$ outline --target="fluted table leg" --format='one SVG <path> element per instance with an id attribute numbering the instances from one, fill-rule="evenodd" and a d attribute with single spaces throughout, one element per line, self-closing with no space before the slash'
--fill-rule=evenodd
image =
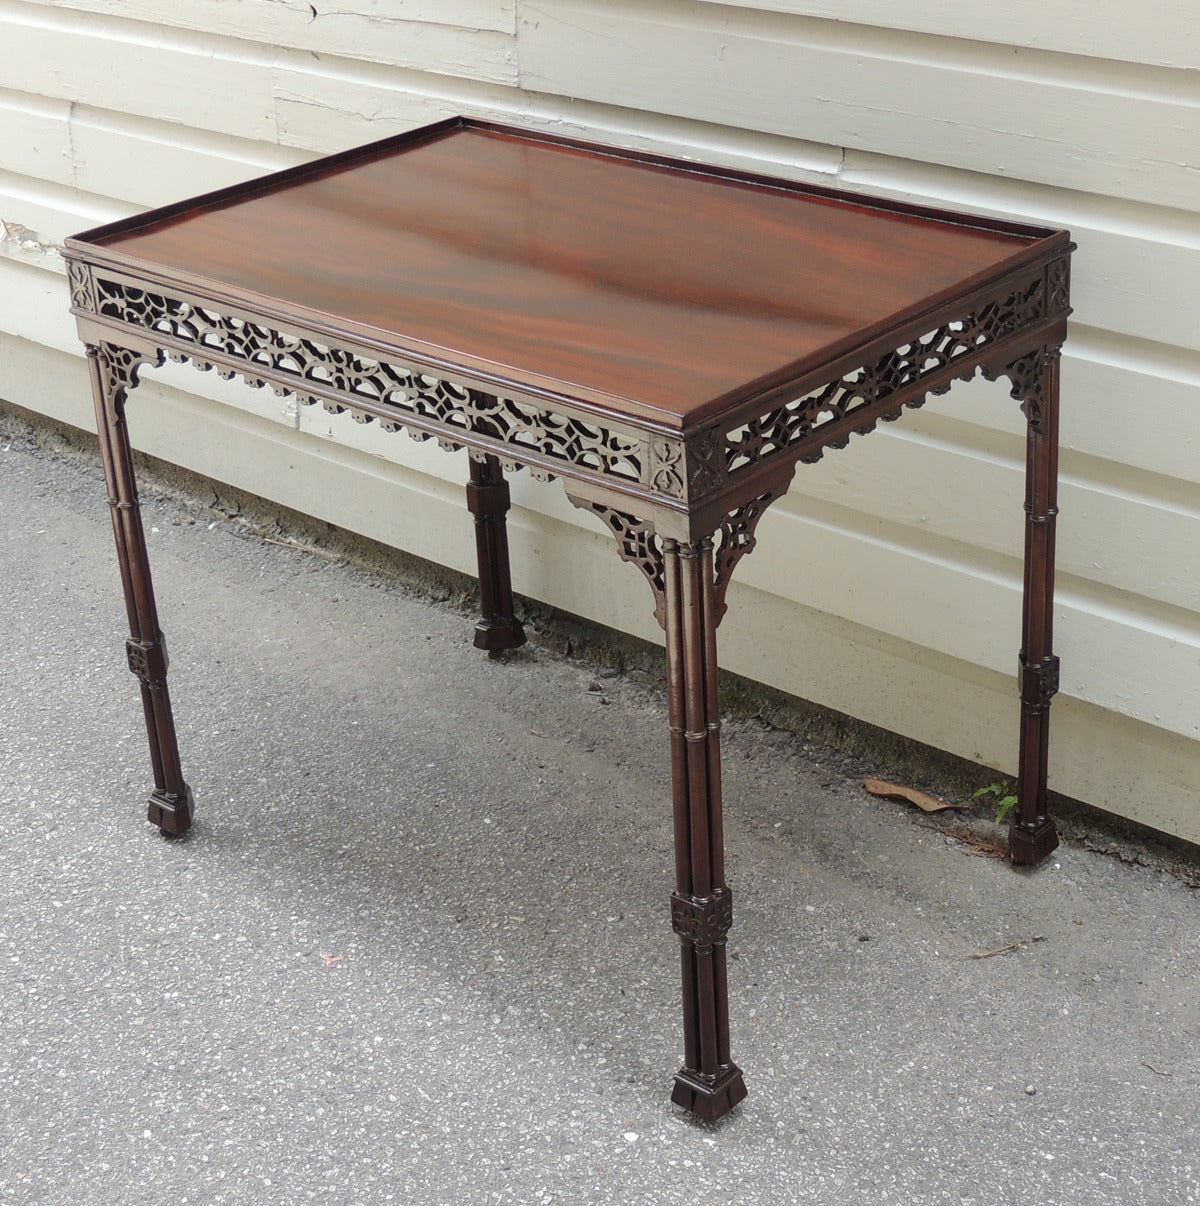
<path id="1" fill-rule="evenodd" d="M 742 1073 L 731 1060 L 725 942 L 732 919 L 731 891 L 725 883 L 715 628 L 718 619 L 714 588 L 712 540 L 707 538 L 692 545 L 663 541 L 668 692 L 676 857 L 676 890 L 671 899 L 672 923 L 681 940 L 684 1064 L 676 1075 L 672 1101 L 703 1118 L 718 1119 L 747 1096 Z"/>
<path id="2" fill-rule="evenodd" d="M 193 796 L 182 775 L 175 727 L 167 685 L 168 661 L 165 642 L 159 626 L 125 415 L 125 396 L 134 379 L 137 363 L 119 349 L 88 347 L 88 360 L 96 412 L 98 436 L 130 629 L 127 651 L 129 667 L 139 679 L 155 785 L 148 802 L 148 817 L 165 835 L 178 836 L 191 826 L 194 810 Z"/>
<path id="3" fill-rule="evenodd" d="M 1010 849 L 1013 862 L 1034 865 L 1058 846 L 1058 836 L 1047 806 L 1048 752 L 1050 703 L 1059 686 L 1059 661 L 1052 651 L 1058 440 L 1059 350 L 1047 348 L 1031 359 L 1031 371 L 1024 405 L 1027 421 L 1026 520 L 1023 603 L 1023 636 L 1020 664 L 1021 723 L 1018 778 L 1018 804 L 1010 830 Z"/>

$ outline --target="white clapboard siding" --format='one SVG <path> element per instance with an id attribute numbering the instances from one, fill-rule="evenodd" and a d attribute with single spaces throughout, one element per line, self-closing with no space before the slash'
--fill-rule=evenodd
<path id="1" fill-rule="evenodd" d="M 264 47 L 236 54 L 218 38 L 209 47 L 199 38 L 166 40 L 158 27 L 0 0 L 0 80 L 9 90 L 149 116 L 249 138 L 274 138 L 274 128 L 269 55 Z"/>
<path id="2" fill-rule="evenodd" d="M 70 119 L 70 137 L 75 159 L 77 190 L 135 204 L 140 207 L 163 205 L 202 190 L 206 191 L 237 183 L 310 160 L 312 153 L 264 141 L 250 141 L 146 117 L 119 115 L 85 106 L 77 106 Z M 127 167 L 132 161 L 144 166 L 142 170 L 131 174 Z"/>
<path id="3" fill-rule="evenodd" d="M 234 0 L 187 0 L 186 4 L 165 0 L 33 0 L 41 6 L 100 13 L 212 33 L 289 45 L 310 45 L 313 35 L 321 35 L 347 17 L 376 23 L 369 37 L 360 29 L 350 48 L 355 57 L 363 58 L 380 48 L 375 44 L 386 41 L 396 25 L 410 24 L 416 29 L 451 29 L 463 33 L 486 31 L 513 35 L 515 20 L 515 0 Z"/>
<path id="4" fill-rule="evenodd" d="M 67 185 L 73 184 L 74 172 L 68 123 L 69 102 L 13 92 L 0 86 L 0 170 L 21 174 L 35 180 Z"/>
<path id="5" fill-rule="evenodd" d="M 511 119 L 519 109 L 519 99 L 512 90 L 476 80 L 460 80 L 394 71 L 357 69 L 353 74 L 345 72 L 340 62 L 332 66 L 310 61 L 278 68 L 275 73 L 276 115 L 279 141 L 284 145 L 318 152 L 345 147 L 396 134 L 461 113 Z"/>
<path id="6" fill-rule="evenodd" d="M 6 199 L 3 216 L 23 220 L 9 206 L 44 206 L 63 215 L 77 215 L 79 220 L 92 225 L 137 212 L 140 207 L 94 193 L 82 191 L 70 182 L 41 177 L 10 168 L 9 164 L 20 160 L 20 155 L 9 155 L 0 150 L 0 191 Z M 69 144 L 70 131 L 65 121 L 60 131 L 57 126 L 43 125 L 38 133 L 49 141 L 62 135 Z M 68 216 L 68 225 L 59 227 L 61 236 L 81 227 Z M 63 153 L 69 159 L 69 149 Z M 0 149 L 6 145 L 0 140 Z M 1 123 L 4 110 L 0 110 Z"/>
<path id="7" fill-rule="evenodd" d="M 764 520 L 760 540 L 774 539 L 787 556 L 766 556 L 744 570 L 745 584 L 798 601 L 815 610 L 843 615 L 864 628 L 891 635 L 998 672 L 1015 665 L 1014 635 L 1019 629 L 1020 602 L 1019 565 L 1007 573 L 968 565 L 943 546 L 923 549 L 910 539 L 894 541 L 888 532 L 860 533 L 835 509 L 813 509 L 802 517 L 785 507 Z M 1189 737 L 1200 738 L 1200 719 L 1194 706 L 1194 685 L 1200 670 L 1200 635 L 1194 623 L 1179 623 L 1175 616 L 1148 618 L 1145 608 L 1126 609 L 1119 598 L 1073 591 L 1069 582 L 1059 588 L 1057 646 L 1066 667 L 1069 693 L 1088 702 L 1119 703 L 1122 714 Z M 1089 655 L 1090 649 L 1115 647 L 1145 666 L 1135 680 L 1121 666 Z"/>
<path id="8" fill-rule="evenodd" d="M 182 3 L 153 0 L 15 0 L 20 8 L 45 10 L 26 19 L 65 28 L 80 24 L 79 13 L 96 14 L 86 27 L 96 29 L 103 18 L 116 18 L 124 28 L 119 37 L 135 26 L 201 34 L 205 40 L 215 35 L 278 47 L 459 75 L 510 82 L 516 73 L 513 40 L 514 11 L 512 3 L 490 4 L 483 0 L 329 0 L 312 4 L 305 0 L 186 0 Z M 162 33 L 160 45 L 195 45 L 199 39 Z"/>
<path id="9" fill-rule="evenodd" d="M 1109 83 L 1103 70 L 1065 82 L 1038 69 L 1025 75 L 1009 49 L 948 39 L 924 39 L 920 55 L 860 27 L 836 22 L 748 21 L 742 30 L 708 6 L 682 0 L 527 0 L 521 7 L 520 80 L 529 89 L 673 113 L 989 173 L 1174 206 L 1194 203 L 1200 164 L 1199 79 L 1178 81 L 1179 95 L 1120 78 Z"/>
<path id="10" fill-rule="evenodd" d="M 1078 329 L 1072 333 L 1072 351 L 1062 359 L 1070 404 L 1062 422 L 1062 438 L 1069 449 L 1081 448 L 1110 462 L 1104 472 L 1111 477 L 1119 466 L 1143 471 L 1183 488 L 1194 487 L 1200 480 L 1200 368 L 1191 357 L 1165 357 L 1157 344 L 1149 355 L 1136 342 L 1105 332 Z"/>
<path id="11" fill-rule="evenodd" d="M 355 145 L 367 138 L 383 137 L 458 113 L 543 129 L 573 137 L 611 142 L 621 146 L 752 171 L 768 168 L 811 183 L 828 183 L 843 157 L 838 148 L 758 131 L 737 130 L 701 122 L 682 123 L 667 115 L 647 113 L 630 114 L 598 103 L 574 102 L 483 84 L 473 80 L 449 81 L 443 77 L 422 77 L 396 72 L 349 75 L 320 69 L 322 64 L 305 63 L 277 72 L 277 119 L 282 143 L 322 151 Z"/>
<path id="12" fill-rule="evenodd" d="M 1200 842 L 1200 713 L 1200 295 L 1200 82 L 1195 31 L 1179 0 L 1150 0 L 1131 21 L 1124 5 L 1036 6 L 1029 0 L 900 9 L 881 0 L 519 0 L 194 0 L 0 0 L 0 397 L 85 428 L 92 412 L 55 243 L 76 229 L 462 112 L 870 193 L 1071 227 L 1076 240 L 1071 337 L 1064 355 L 1057 637 L 1064 687 L 1055 704 L 1051 785 L 1103 807 Z M 791 493 L 763 518 L 757 552 L 740 564 L 721 637 L 723 665 L 770 685 L 1010 772 L 1017 752 L 1013 674 L 1019 631 L 1023 423 L 1004 384 L 973 381 L 798 473 Z M 460 456 L 181 366 L 165 366 L 131 396 L 131 429 L 138 446 L 189 468 L 470 573 L 474 556 Z M 610 537 L 551 486 L 513 477 L 513 572 L 519 591 L 652 640 L 659 638 L 641 576 L 615 563 Z"/>
<path id="13" fill-rule="evenodd" d="M 885 501 L 887 523 L 962 544 L 964 561 L 978 554 L 1000 553 L 1019 558 L 1023 542 L 1024 440 L 998 453 L 994 441 L 987 449 L 959 442 L 952 428 L 944 439 L 931 439 L 914 424 L 898 424 L 861 441 L 849 457 L 829 452 L 819 465 L 799 471 L 791 495 L 794 499 L 813 499 L 858 513 L 861 523 L 877 522 L 881 499 Z M 1193 538 L 1200 518 L 1195 499 L 1178 490 L 1175 498 L 1102 486 L 1093 478 L 1081 478 L 1063 470 L 1060 474 L 1060 552 L 1058 558 L 1060 585 L 1074 578 L 1179 608 L 1200 610 L 1200 545 Z M 1176 550 L 1169 560 L 1160 556 L 1163 547 Z"/>
<path id="14" fill-rule="evenodd" d="M 952 204 L 975 212 L 1001 216 L 1019 214 L 1041 223 L 1069 228 L 1079 248 L 1072 269 L 1072 301 L 1077 322 L 1176 347 L 1200 350 L 1200 298 L 1193 284 L 1200 269 L 1200 168 L 1188 211 L 1046 187 L 853 152 L 848 151 L 838 173 L 840 182 L 850 188 L 924 204 Z M 1196 111 L 1195 132 L 1200 140 L 1200 110 Z"/>
<path id="15" fill-rule="evenodd" d="M 884 29 L 913 31 L 921 34 L 985 41 L 1008 47 L 1060 52 L 1092 58 L 1179 68 L 1200 68 L 1200 34 L 1190 0 L 1147 0 L 1133 9 L 1127 0 L 1096 0 L 1046 4 L 1043 0 L 957 0 L 949 4 L 898 4 L 893 0 L 700 0 L 723 6 L 848 22 Z"/>

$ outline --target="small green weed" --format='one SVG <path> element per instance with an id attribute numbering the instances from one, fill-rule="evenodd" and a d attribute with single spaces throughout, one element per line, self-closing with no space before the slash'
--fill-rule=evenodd
<path id="1" fill-rule="evenodd" d="M 974 800 L 989 796 L 997 797 L 997 806 L 996 825 L 1003 824 L 1009 813 L 1017 803 L 1017 796 L 1015 792 L 1015 785 L 1009 781 L 1001 781 L 992 783 L 976 791 L 973 795 Z"/>

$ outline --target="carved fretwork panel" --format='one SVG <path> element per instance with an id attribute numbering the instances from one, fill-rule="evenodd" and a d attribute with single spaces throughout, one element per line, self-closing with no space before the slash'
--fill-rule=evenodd
<path id="1" fill-rule="evenodd" d="M 406 430 L 419 441 L 434 435 L 444 447 L 462 448 L 454 429 L 493 443 L 488 449 L 509 470 L 529 464 L 535 476 L 551 478 L 554 463 L 640 484 L 652 477 L 659 492 L 680 498 L 684 480 L 675 465 L 682 460 L 681 446 L 664 443 L 651 452 L 641 437 L 442 379 L 412 367 L 389 363 L 260 323 L 222 314 L 212 308 L 100 277 L 95 280 L 95 313 L 169 339 L 165 355 L 206 371 L 215 368 L 222 377 L 240 376 L 253 387 L 271 386 L 277 393 L 293 395 L 306 406 L 320 401 L 333 413 L 348 412 L 364 424 L 378 418 L 386 431 Z M 90 308 L 81 286 L 75 304 Z M 503 446 L 511 448 L 514 456 L 505 457 Z"/>
<path id="2" fill-rule="evenodd" d="M 928 395 L 946 393 L 954 379 L 969 379 L 979 370 L 982 352 L 989 346 L 1068 308 L 1068 261 L 1064 259 L 1054 263 L 1000 301 L 989 301 L 964 317 L 943 324 L 912 341 L 818 389 L 781 405 L 727 432 L 723 449 L 727 469 L 734 474 L 802 447 L 802 460 L 817 461 L 826 447 L 844 447 L 852 432 L 869 432 L 878 420 L 897 420 L 904 406 L 920 407 Z M 899 395 L 896 407 L 886 408 L 887 399 Z M 829 438 L 820 438 L 826 428 Z"/>
<path id="3" fill-rule="evenodd" d="M 492 437 L 517 449 L 531 451 L 609 476 L 638 481 L 642 478 L 644 450 L 642 440 L 567 416 L 548 413 L 533 406 L 515 400 L 500 398 L 468 390 L 470 425 L 474 433 Z M 509 467 L 516 467 L 517 462 L 506 462 L 501 452 L 498 458 Z"/>

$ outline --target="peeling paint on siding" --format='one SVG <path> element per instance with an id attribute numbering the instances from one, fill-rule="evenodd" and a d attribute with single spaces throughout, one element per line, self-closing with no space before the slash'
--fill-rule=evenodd
<path id="1" fill-rule="evenodd" d="M 0 255 L 44 266 L 47 260 L 61 260 L 61 245 L 53 241 L 40 238 L 38 234 L 20 222 L 0 219 Z"/>

